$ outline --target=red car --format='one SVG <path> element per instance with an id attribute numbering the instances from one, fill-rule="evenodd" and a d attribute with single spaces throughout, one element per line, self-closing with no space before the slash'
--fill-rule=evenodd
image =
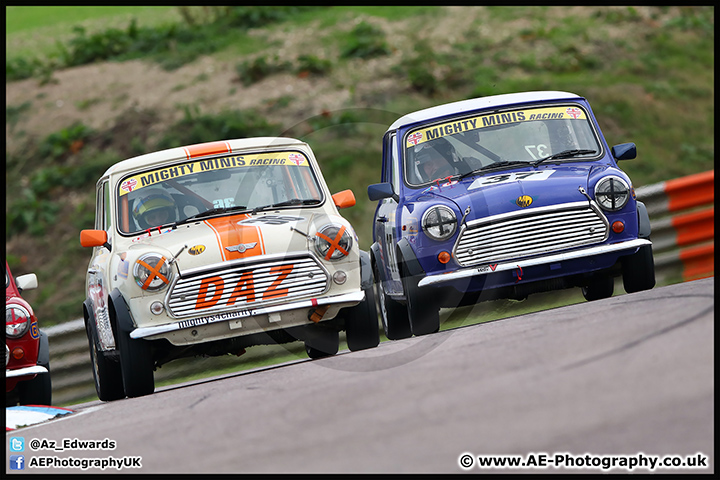
<path id="1" fill-rule="evenodd" d="M 23 290 L 37 288 L 37 276 L 33 273 L 14 278 L 6 261 L 6 406 L 20 405 L 51 405 L 51 396 L 52 392 L 49 363 L 49 345 L 47 335 L 39 329 L 37 319 L 30 305 L 20 296 Z"/>

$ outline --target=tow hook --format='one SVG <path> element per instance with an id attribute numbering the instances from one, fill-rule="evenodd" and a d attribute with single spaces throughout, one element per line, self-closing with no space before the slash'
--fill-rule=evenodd
<path id="1" fill-rule="evenodd" d="M 329 307 L 330 306 L 326 305 L 325 306 L 321 306 L 317 308 L 310 311 L 308 315 L 308 319 L 315 323 L 318 323 L 322 318 L 329 308 Z"/>

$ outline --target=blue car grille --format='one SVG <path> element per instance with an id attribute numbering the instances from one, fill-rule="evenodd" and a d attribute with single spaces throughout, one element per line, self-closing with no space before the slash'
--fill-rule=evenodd
<path id="1" fill-rule="evenodd" d="M 454 248 L 454 255 L 461 266 L 496 263 L 505 260 L 526 258 L 603 242 L 609 237 L 609 223 L 596 205 L 588 202 L 578 202 L 547 207 L 543 207 L 498 215 L 475 220 L 463 225 Z"/>

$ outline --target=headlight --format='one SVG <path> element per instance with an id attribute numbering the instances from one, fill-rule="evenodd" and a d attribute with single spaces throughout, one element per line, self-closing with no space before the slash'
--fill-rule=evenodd
<path id="1" fill-rule="evenodd" d="M 31 323 L 31 315 L 26 309 L 19 305 L 6 305 L 6 337 L 16 338 L 20 337 L 26 333 Z"/>
<path id="2" fill-rule="evenodd" d="M 344 257 L 348 255 L 352 247 L 352 237 L 344 225 L 328 224 L 317 231 L 314 244 L 316 251 L 326 260 L 336 260 Z"/>
<path id="3" fill-rule="evenodd" d="M 445 240 L 454 234 L 457 227 L 457 219 L 455 213 L 448 207 L 442 205 L 438 205 L 430 208 L 425 212 L 422 218 L 422 227 L 426 234 L 433 239 L 438 240 Z"/>
<path id="4" fill-rule="evenodd" d="M 630 189 L 628 185 L 622 178 L 615 176 L 609 176 L 600 180 L 595 187 L 595 198 L 599 205 L 605 210 L 614 211 L 621 209 L 627 204 L 630 196 Z"/>
<path id="5" fill-rule="evenodd" d="M 160 254 L 150 253 L 142 256 L 135 262 L 133 270 L 134 279 L 139 286 L 144 290 L 155 292 L 162 290 L 169 284 L 172 278 L 172 270 L 166 258 Z"/>

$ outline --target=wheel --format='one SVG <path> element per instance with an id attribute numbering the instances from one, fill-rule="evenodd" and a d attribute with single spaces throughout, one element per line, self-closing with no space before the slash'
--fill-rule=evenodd
<path id="1" fill-rule="evenodd" d="M 18 383 L 18 398 L 20 405 L 46 405 L 48 406 L 52 404 L 52 389 L 50 369 L 49 350 L 49 344 L 47 335 L 44 332 L 40 331 L 38 358 L 38 365 L 44 367 L 48 370 L 46 373 L 38 374 L 31 380 Z"/>
<path id="2" fill-rule="evenodd" d="M 328 357 L 336 354 L 339 349 L 339 340 L 338 331 L 321 325 L 310 325 L 304 328 L 303 334 L 306 352 L 309 358 L 316 359 Z"/>
<path id="3" fill-rule="evenodd" d="M 355 351 L 377 347 L 380 340 L 377 311 L 373 285 L 363 289 L 366 298 L 356 306 L 346 309 L 345 317 L 346 339 L 348 347 L 351 351 Z"/>
<path id="4" fill-rule="evenodd" d="M 147 395 L 154 392 L 154 364 L 150 341 L 142 339 L 134 339 L 130 338 L 130 332 L 119 326 L 123 324 L 129 324 L 129 314 L 120 296 L 117 304 L 111 304 L 109 309 L 113 318 L 114 331 L 120 355 L 120 363 L 125 396 L 132 398 Z"/>
<path id="5" fill-rule="evenodd" d="M 51 405 L 52 390 L 50 373 L 49 371 L 49 365 L 42 365 L 48 368 L 48 373 L 38 374 L 31 380 L 18 383 L 19 392 L 19 401 L 20 405 Z"/>
<path id="6" fill-rule="evenodd" d="M 130 338 L 129 333 L 119 330 L 116 340 L 117 340 L 120 352 L 120 363 L 125 396 L 132 398 L 147 395 L 154 392 L 154 384 L 153 361 L 150 346 L 147 340 Z"/>
<path id="7" fill-rule="evenodd" d="M 407 311 L 404 306 L 397 302 L 386 296 L 376 268 L 374 270 L 376 281 L 376 290 L 380 311 L 381 320 L 385 335 L 389 340 L 396 340 L 408 338 L 412 336 Z"/>
<path id="8" fill-rule="evenodd" d="M 598 276 L 589 278 L 586 285 L 582 287 L 582 293 L 584 298 L 588 301 L 592 301 L 610 297 L 613 295 L 614 287 L 614 279 L 610 276 Z"/>
<path id="9" fill-rule="evenodd" d="M 629 293 L 652 289 L 655 285 L 655 274 L 654 261 L 651 244 L 640 247 L 636 254 L 622 257 L 621 261 L 623 269 L 623 285 L 626 292 Z"/>
<path id="10" fill-rule="evenodd" d="M 111 401 L 120 399 L 125 397 L 122 379 L 120 364 L 116 361 L 108 359 L 98 347 L 99 342 L 95 328 L 91 323 L 95 321 L 91 318 L 86 320 L 86 331 L 88 339 L 92 368 L 96 391 L 98 398 L 102 401 Z"/>
<path id="11" fill-rule="evenodd" d="M 402 267 L 402 282 L 407 304 L 407 312 L 410 328 L 413 335 L 424 335 L 439 332 L 439 307 L 432 296 L 418 287 L 419 277 L 409 275 L 406 268 Z"/>

